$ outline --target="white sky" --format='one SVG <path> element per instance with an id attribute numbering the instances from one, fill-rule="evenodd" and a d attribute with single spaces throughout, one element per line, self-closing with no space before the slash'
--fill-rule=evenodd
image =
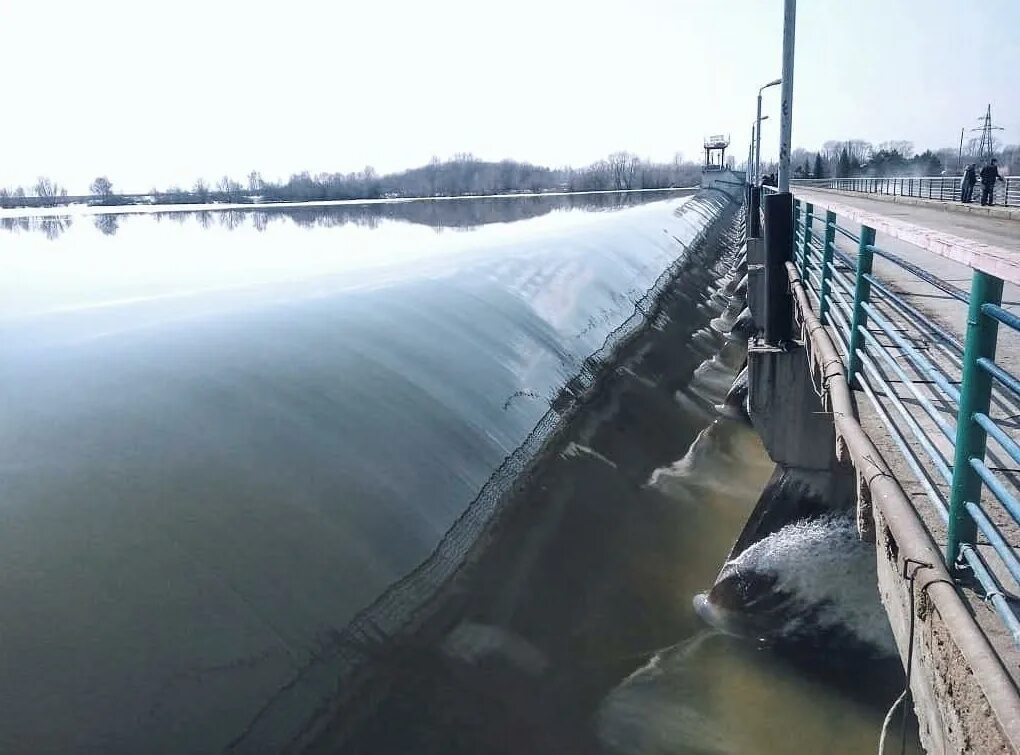
<path id="1" fill-rule="evenodd" d="M 271 179 L 299 171 L 395 170 L 464 151 L 489 159 L 508 157 L 550 165 L 583 164 L 620 149 L 665 160 L 678 150 L 698 160 L 703 134 L 730 131 L 738 161 L 745 154 L 758 86 L 780 74 L 782 0 L 522 0 L 500 3 L 477 0 L 289 0 L 280 3 L 257 0 L 0 0 L 0 50 L 4 63 L 4 112 L 0 122 L 0 185 L 28 184 L 46 174 L 80 192 L 96 174 L 107 174 L 120 189 L 138 190 L 230 174 L 240 179 L 254 167 Z M 957 145 L 961 126 L 973 126 L 989 101 L 1007 143 L 1020 143 L 1020 0 L 800 0 L 794 111 L 794 146 L 816 147 L 828 139 L 912 140 L 918 148 Z M 776 152 L 778 87 L 766 94 L 765 153 Z"/>

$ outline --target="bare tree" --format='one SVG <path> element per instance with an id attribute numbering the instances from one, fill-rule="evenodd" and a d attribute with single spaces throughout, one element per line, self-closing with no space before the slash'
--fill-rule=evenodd
<path id="1" fill-rule="evenodd" d="M 40 203 L 45 206 L 55 206 L 59 200 L 67 197 L 67 190 L 56 183 L 45 177 L 39 177 L 34 187 L 34 194 L 41 200 Z"/>
<path id="2" fill-rule="evenodd" d="M 903 140 L 891 140 L 878 144 L 879 151 L 895 152 L 907 159 L 911 158 L 914 154 L 914 146 L 911 141 Z"/>
<path id="3" fill-rule="evenodd" d="M 224 176 L 217 182 L 217 191 L 221 194 L 222 198 L 228 201 L 235 201 L 241 198 L 242 187 L 240 183 L 232 179 L 228 176 Z"/>
<path id="4" fill-rule="evenodd" d="M 105 176 L 98 176 L 90 185 L 90 190 L 93 195 L 99 198 L 100 203 L 104 204 L 108 203 L 113 194 L 113 186 L 111 181 Z"/>
<path id="5" fill-rule="evenodd" d="M 260 172 L 252 169 L 248 176 L 248 188 L 250 193 L 255 194 L 260 194 L 264 188 L 264 182 Z"/>

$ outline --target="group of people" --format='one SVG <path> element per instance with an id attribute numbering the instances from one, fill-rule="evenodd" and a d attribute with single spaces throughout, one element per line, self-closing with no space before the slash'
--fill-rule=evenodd
<path id="1" fill-rule="evenodd" d="M 993 158 L 978 173 L 976 164 L 972 163 L 966 166 L 961 181 L 961 202 L 966 203 L 972 202 L 974 189 L 979 177 L 982 184 L 982 190 L 980 202 L 982 206 L 994 204 L 994 190 L 996 181 L 1004 181 L 998 169 L 997 160 Z"/>

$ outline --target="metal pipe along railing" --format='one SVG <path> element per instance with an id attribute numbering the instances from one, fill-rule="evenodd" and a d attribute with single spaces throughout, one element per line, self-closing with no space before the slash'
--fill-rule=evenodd
<path id="1" fill-rule="evenodd" d="M 844 381 L 865 393 L 946 527 L 947 546 L 940 559 L 948 573 L 959 579 L 975 578 L 1010 632 L 1020 642 L 1019 623 L 1007 601 L 992 599 L 1007 593 L 978 550 L 980 533 L 1015 583 L 1013 590 L 1020 588 L 1020 561 L 1014 551 L 1016 531 L 1007 534 L 982 505 L 982 490 L 989 492 L 989 504 L 999 506 L 1020 524 L 1020 498 L 1008 489 L 1010 485 L 986 462 L 989 439 L 1006 454 L 992 453 L 994 459 L 1007 458 L 1020 465 L 1020 444 L 997 422 L 991 410 L 993 404 L 1013 410 L 1020 392 L 1020 380 L 994 361 L 999 323 L 1020 331 L 1020 318 L 1002 307 L 1002 279 L 972 268 L 972 290 L 968 293 L 876 244 L 876 230 L 862 223 L 856 232 L 840 224 L 838 215 L 828 209 L 822 221 L 817 206 L 795 199 L 791 214 L 794 222 L 787 270 L 803 322 L 831 328 L 846 356 Z M 908 302 L 873 270 L 876 256 L 968 306 L 967 331 L 963 340 Z M 936 342 L 937 349 L 924 355 L 907 334 L 911 331 Z M 837 237 L 856 242 L 854 258 L 837 247 Z M 949 487 L 949 496 L 943 495 L 933 483 L 926 465 Z M 902 385 L 910 402 L 898 395 L 894 383 Z M 824 228 L 824 241 L 817 238 L 815 225 Z M 939 448 L 936 437 L 949 449 L 948 455 Z M 948 370 L 961 373 L 958 382 Z"/>

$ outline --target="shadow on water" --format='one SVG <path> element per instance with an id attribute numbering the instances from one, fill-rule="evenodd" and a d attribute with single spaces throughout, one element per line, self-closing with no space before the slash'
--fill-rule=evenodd
<path id="1" fill-rule="evenodd" d="M 896 660 L 870 658 L 868 667 L 820 662 L 819 656 L 763 647 L 707 631 L 692 610 L 691 597 L 712 580 L 773 468 L 756 435 L 739 420 L 719 417 L 715 409 L 743 361 L 743 349 L 709 327 L 720 311 L 710 300 L 721 270 L 707 266 L 689 268 L 667 299 L 656 328 L 625 352 L 605 387 L 570 428 L 557 454 L 546 459 L 521 491 L 484 554 L 456 580 L 454 607 L 419 636 L 379 647 L 369 704 L 337 724 L 330 747 L 353 753 L 764 753 L 869 751 L 876 745 L 885 707 L 898 693 L 903 680 Z"/>
<path id="2" fill-rule="evenodd" d="M 401 221 L 428 226 L 437 230 L 450 229 L 468 230 L 492 223 L 509 223 L 541 216 L 556 211 L 576 210 L 590 212 L 619 210 L 674 196 L 678 193 L 666 190 L 659 192 L 613 192 L 602 194 L 569 194 L 541 196 L 472 197 L 468 198 L 428 199 L 362 204 L 263 207 L 250 209 L 215 209 L 195 211 L 154 211 L 146 214 L 158 220 L 181 224 L 196 223 L 205 229 L 217 224 L 230 231 L 249 228 L 262 233 L 272 224 L 289 220 L 299 227 L 328 228 L 350 225 L 373 228 L 385 221 Z M 71 226 L 71 216 L 48 216 L 44 217 L 0 217 L 0 229 L 12 232 L 41 232 L 51 239 L 59 236 Z M 135 216 L 129 214 L 99 214 L 92 217 L 95 228 L 104 235 L 114 235 Z"/>

